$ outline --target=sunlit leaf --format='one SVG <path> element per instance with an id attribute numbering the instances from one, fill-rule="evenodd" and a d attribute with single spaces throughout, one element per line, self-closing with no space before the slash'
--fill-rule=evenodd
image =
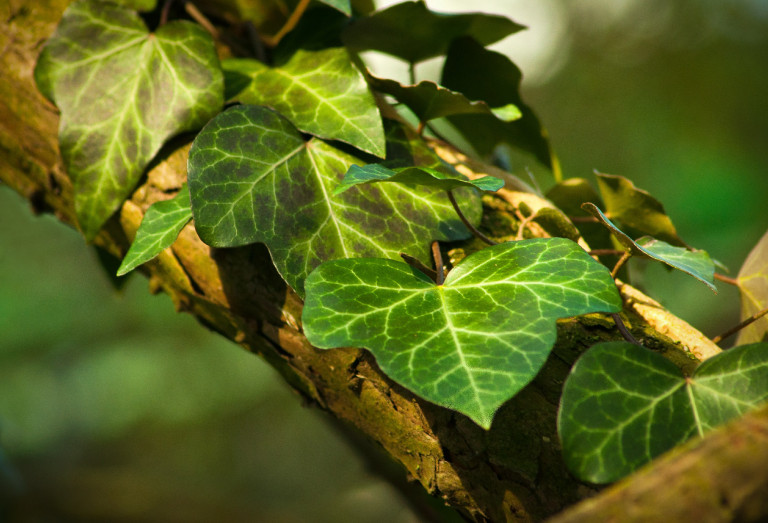
<path id="1" fill-rule="evenodd" d="M 659 354 L 627 342 L 609 342 L 595 345 L 576 362 L 564 387 L 558 419 L 558 427 L 567 466 L 581 480 L 597 483 L 612 482 L 632 472 L 659 455 L 695 435 L 701 435 L 715 427 L 745 413 L 768 399 L 768 344 L 745 345 L 719 354 L 703 362 L 690 378 L 685 378 L 676 366 Z"/>
<path id="2" fill-rule="evenodd" d="M 504 186 L 504 180 L 490 176 L 485 176 L 471 180 L 459 173 L 449 174 L 425 167 L 409 167 L 390 169 L 380 164 L 368 164 L 364 166 L 351 165 L 341 182 L 334 191 L 334 195 L 339 194 L 356 185 L 366 183 L 387 181 L 413 185 L 418 185 L 430 187 L 446 191 L 464 187 L 474 188 L 485 191 L 497 191 Z"/>
<path id="3" fill-rule="evenodd" d="M 570 178 L 553 186 L 545 195 L 551 201 L 568 216 L 576 219 L 575 224 L 591 249 L 604 249 L 613 248 L 610 238 L 610 233 L 606 227 L 599 223 L 594 222 L 580 222 L 577 218 L 592 217 L 589 212 L 581 208 L 582 204 L 588 202 L 595 203 L 598 207 L 602 205 L 602 201 L 596 191 L 586 179 L 580 178 Z"/>
<path id="4" fill-rule="evenodd" d="M 747 257 L 742 266 L 738 276 L 738 281 L 741 297 L 741 316 L 742 320 L 746 319 L 768 307 L 768 231 L 758 242 Z M 737 344 L 751 343 L 764 340 L 768 332 L 768 316 L 764 316 L 739 332 Z"/>
<path id="5" fill-rule="evenodd" d="M 144 216 L 138 229 L 134 240 L 117 272 L 117 276 L 122 276 L 155 257 L 166 248 L 172 245 L 181 230 L 192 218 L 189 192 L 185 184 L 174 198 L 151 205 Z"/>
<path id="6" fill-rule="evenodd" d="M 336 197 L 330 195 L 352 164 L 363 162 L 316 138 L 306 142 L 297 129 L 286 119 L 270 109 L 260 106 L 234 106 L 213 119 L 196 138 L 189 155 L 188 177 L 196 229 L 203 241 L 217 247 L 237 246 L 257 242 L 266 243 L 277 269 L 290 286 L 302 295 L 306 275 L 323 261 L 339 258 L 365 256 L 397 258 L 402 251 L 428 262 L 429 241 L 467 238 L 470 234 L 458 218 L 444 192 L 393 184 L 380 184 L 353 188 Z M 480 216 L 479 198 L 466 193 L 462 198 L 462 208 L 475 223 Z"/>
<path id="7" fill-rule="evenodd" d="M 429 81 L 423 81 L 416 85 L 404 85 L 392 80 L 374 77 L 369 75 L 368 81 L 372 88 L 380 92 L 391 95 L 398 101 L 406 105 L 422 122 L 455 114 L 466 114 L 470 113 L 483 114 L 492 114 L 504 122 L 519 119 L 522 115 L 517 107 L 512 104 L 497 108 L 492 108 L 482 101 L 471 101 L 461 93 L 447 89 Z"/>
<path id="8" fill-rule="evenodd" d="M 661 203 L 652 196 L 648 192 L 638 188 L 629 180 L 622 176 L 599 173 L 595 173 L 605 207 L 605 214 L 623 230 L 635 237 L 647 235 L 674 245 L 683 246 L 687 245 L 679 237 L 671 220 L 667 215 Z"/>
<path id="9" fill-rule="evenodd" d="M 304 332 L 312 344 L 321 348 L 352 346 L 370 349 L 384 372 L 396 381 L 429 401 L 464 413 L 484 428 L 489 428 L 494 414 L 499 407 L 533 379 L 545 361 L 556 339 L 556 319 L 592 312 L 618 312 L 623 305 L 608 270 L 590 258 L 576 243 L 560 238 L 548 238 L 505 243 L 486 248 L 468 256 L 449 273 L 443 285 L 438 286 L 425 275 L 403 263 L 380 259 L 347 259 L 324 263 L 311 273 L 306 283 L 307 296 L 303 313 Z"/>
<path id="10" fill-rule="evenodd" d="M 452 40 L 464 34 L 473 37 L 483 45 L 491 44 L 525 28 L 503 16 L 480 13 L 441 13 L 430 11 L 424 2 L 404 2 L 356 20 L 346 28 L 341 37 L 349 49 L 357 52 L 369 50 L 376 50 L 402 59 L 414 63 L 445 54 Z"/>
<path id="11" fill-rule="evenodd" d="M 247 104 L 266 105 L 280 112 L 302 131 L 323 138 L 342 141 L 382 158 L 385 153 L 385 138 L 380 114 L 363 76 L 351 62 L 348 52 L 343 48 L 334 48 L 318 51 L 298 50 L 284 66 L 271 68 L 261 62 L 251 59 L 228 59 L 221 65 L 229 77 L 236 76 L 247 81 L 240 84 L 240 93 L 227 93 L 231 97 Z"/>
<path id="12" fill-rule="evenodd" d="M 684 272 L 703 282 L 713 291 L 718 292 L 714 282 L 714 264 L 705 250 L 690 250 L 684 247 L 677 247 L 651 237 L 644 237 L 637 240 L 633 240 L 608 219 L 604 213 L 593 204 L 588 202 L 582 205 L 582 208 L 588 211 L 601 221 L 606 227 L 610 229 L 614 236 L 626 249 L 634 254 L 649 258 L 663 263 L 673 268 Z"/>
<path id="13" fill-rule="evenodd" d="M 533 111 L 523 102 L 519 92 L 522 73 L 505 55 L 486 49 L 474 39 L 465 37 L 453 41 L 448 51 L 442 74 L 441 85 L 461 93 L 471 100 L 483 100 L 491 107 L 504 107 L 513 104 L 520 112 L 522 117 L 507 123 L 492 115 L 470 114 L 448 116 L 449 121 L 481 156 L 489 155 L 496 146 L 502 143 L 532 155 L 545 166 L 552 167 L 550 148 L 542 127 Z"/>
<path id="14" fill-rule="evenodd" d="M 132 191 L 147 165 L 167 139 L 181 132 L 200 128 L 220 109 L 223 102 L 222 77 L 216 52 L 210 35 L 198 25 L 184 21 L 169 22 L 151 35 L 136 12 L 107 3 L 82 0 L 75 2 L 67 9 L 55 34 L 47 43 L 35 69 L 35 77 L 42 92 L 56 103 L 61 111 L 59 138 L 62 157 L 68 173 L 74 183 L 74 201 L 79 224 L 87 239 L 92 239 L 104 223 Z"/>
<path id="15" fill-rule="evenodd" d="M 319 1 L 340 11 L 348 16 L 351 16 L 352 10 L 350 0 L 319 0 Z"/>

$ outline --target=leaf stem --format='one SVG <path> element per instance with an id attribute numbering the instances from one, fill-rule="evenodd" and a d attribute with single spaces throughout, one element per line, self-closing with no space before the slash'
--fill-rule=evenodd
<path id="1" fill-rule="evenodd" d="M 296 26 L 309 5 L 311 0 L 300 0 L 296 7 L 279 31 L 273 36 L 261 36 L 264 43 L 271 47 L 275 47 L 285 35 L 289 33 Z"/>
<path id="2" fill-rule="evenodd" d="M 408 71 L 409 73 L 409 78 L 411 85 L 415 85 L 416 84 L 416 80 L 415 63 L 413 62 L 409 62 L 409 67 Z"/>
<path id="3" fill-rule="evenodd" d="M 738 280 L 735 278 L 729 277 L 718 273 L 714 273 L 714 278 L 725 283 L 735 286 L 739 286 Z"/>
<path id="4" fill-rule="evenodd" d="M 623 254 L 627 251 L 615 249 L 595 249 L 588 252 L 591 256 L 614 255 L 618 256 Z"/>
<path id="5" fill-rule="evenodd" d="M 624 253 L 618 261 L 614 267 L 611 272 L 611 276 L 615 279 L 618 272 L 624 264 L 631 256 L 631 251 L 624 251 Z"/>
<path id="6" fill-rule="evenodd" d="M 452 190 L 448 190 L 447 193 L 450 201 L 454 209 L 464 225 L 469 229 L 471 233 L 486 243 L 490 245 L 497 245 L 497 242 L 489 238 L 477 229 L 470 223 L 462 212 L 453 194 Z"/>
<path id="7" fill-rule="evenodd" d="M 431 248 L 432 254 L 434 261 L 436 273 L 436 284 L 439 286 L 443 285 L 445 276 L 443 265 L 442 255 L 438 241 L 432 241 Z"/>
<path id="8" fill-rule="evenodd" d="M 713 343 L 717 344 L 724 339 L 727 338 L 736 333 L 767 314 L 768 314 L 768 307 L 751 316 L 732 328 L 721 334 L 711 339 Z"/>
<path id="9" fill-rule="evenodd" d="M 611 313 L 611 316 L 616 324 L 617 328 L 624 338 L 627 341 L 633 344 L 643 347 L 643 346 L 629 331 L 618 313 Z"/>
<path id="10" fill-rule="evenodd" d="M 226 44 L 234 52 L 243 56 L 249 56 L 249 53 L 231 39 L 226 37 L 219 32 L 219 31 L 203 13 L 190 1 L 185 1 L 184 6 L 186 13 L 201 26 L 210 33 L 214 40 L 218 40 Z"/>
<path id="11" fill-rule="evenodd" d="M 170 9 L 174 1 L 175 0 L 166 0 L 162 8 L 159 21 L 159 27 L 163 26 L 167 23 L 169 16 Z"/>
<path id="12" fill-rule="evenodd" d="M 573 224 L 580 223 L 599 223 L 599 221 L 596 217 L 590 216 L 568 216 L 571 222 L 575 223 Z"/>

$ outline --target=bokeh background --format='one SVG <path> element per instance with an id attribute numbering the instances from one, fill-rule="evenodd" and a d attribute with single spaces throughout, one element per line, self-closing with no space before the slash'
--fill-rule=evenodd
<path id="1" fill-rule="evenodd" d="M 390 486 L 373 475 L 320 413 L 305 408 L 265 363 L 202 328 L 189 317 L 176 314 L 167 296 L 150 296 L 146 281 L 136 276 L 117 292 L 93 253 L 76 233 L 47 216 L 34 217 L 24 202 L 8 188 L 0 188 L 0 514 L 16 521 L 135 521 L 404 522 L 416 520 Z M 486 0 L 471 3 L 471 9 L 507 15 L 530 28 L 493 46 L 509 55 L 524 71 L 523 93 L 547 128 L 566 177 L 592 177 L 593 170 L 626 176 L 661 200 L 685 241 L 705 250 L 736 273 L 746 255 L 768 227 L 768 2 L 757 0 Z M 637 282 L 662 303 L 712 337 L 738 321 L 738 294 L 721 283 L 718 296 L 685 275 L 650 266 L 636 268 Z M 376 71 L 406 80 L 405 65 L 373 56 Z M 434 10 L 467 11 L 464 1 L 428 0 Z M 437 79 L 440 65 L 427 62 L 416 69 L 419 79 Z M 11 497 L 23 510 L 8 513 Z"/>

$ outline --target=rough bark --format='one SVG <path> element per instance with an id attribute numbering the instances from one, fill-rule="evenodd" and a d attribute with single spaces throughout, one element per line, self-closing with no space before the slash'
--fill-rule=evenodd
<path id="1" fill-rule="evenodd" d="M 364 435 L 404 468 L 408 477 L 473 521 L 528 521 L 545 519 L 597 491 L 573 480 L 563 466 L 554 424 L 561 386 L 571 363 L 587 347 L 601 340 L 620 338 L 609 318 L 597 314 L 559 322 L 559 339 L 552 356 L 536 380 L 500 410 L 490 431 L 486 432 L 461 415 L 423 401 L 387 379 L 367 352 L 352 348 L 329 351 L 313 349 L 301 333 L 301 300 L 280 280 L 263 245 L 234 249 L 212 249 L 202 243 L 188 224 L 173 247 L 140 269 L 149 277 L 151 290 L 169 293 L 179 311 L 191 312 L 199 321 L 267 360 L 308 403 L 323 409 L 347 428 Z M 53 212 L 62 222 L 75 226 L 71 185 L 63 169 L 57 146 L 58 111 L 37 92 L 32 76 L 33 66 L 45 40 L 53 31 L 67 2 L 63 0 L 11 2 L 0 16 L 0 179 L 30 201 L 35 212 Z M 124 255 L 147 207 L 155 201 L 169 197 L 182 183 L 186 174 L 186 156 L 192 136 L 173 139 L 150 168 L 146 179 L 101 232 L 94 243 L 119 257 Z M 637 291 L 625 285 L 622 291 L 629 304 L 627 318 L 633 333 L 651 347 L 662 351 L 682 365 L 690 364 L 689 351 L 699 356 L 719 350 L 698 332 Z M 488 216 L 504 216 L 518 196 L 508 191 L 502 200 L 488 202 Z M 489 170 L 446 149 L 442 153 L 473 172 Z M 515 222 L 511 220 L 486 223 L 492 229 Z M 675 503 L 685 503 L 687 499 L 676 497 Z M 603 520 L 595 512 L 590 520 Z"/>

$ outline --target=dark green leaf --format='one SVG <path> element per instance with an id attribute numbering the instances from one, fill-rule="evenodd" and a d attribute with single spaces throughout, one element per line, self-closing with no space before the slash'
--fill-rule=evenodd
<path id="1" fill-rule="evenodd" d="M 172 245 L 181 230 L 192 218 L 189 191 L 185 184 L 174 198 L 151 205 L 144 216 L 133 242 L 117 272 L 117 276 L 122 276 L 157 256 L 160 252 Z"/>
<path id="2" fill-rule="evenodd" d="M 230 59 L 223 62 L 222 67 L 227 73 L 249 78 L 251 82 L 233 97 L 246 104 L 266 105 L 280 112 L 302 131 L 323 138 L 343 141 L 379 157 L 383 157 L 385 153 L 385 138 L 380 114 L 363 76 L 351 62 L 348 52 L 343 48 L 333 48 L 319 51 L 297 51 L 289 62 L 281 67 L 270 68 L 263 63 L 253 59 Z"/>
<path id="3" fill-rule="evenodd" d="M 104 223 L 132 191 L 148 163 L 168 138 L 181 132 L 200 128 L 222 107 L 222 76 L 211 36 L 197 25 L 182 21 L 170 22 L 152 35 L 135 12 L 111 4 L 92 1 L 77 1 L 67 9 L 55 34 L 48 42 L 37 64 L 35 76 L 41 91 L 55 102 L 61 111 L 59 138 L 62 157 L 75 186 L 75 208 L 80 226 L 87 239 L 92 239 Z"/>
<path id="4" fill-rule="evenodd" d="M 356 52 L 374 50 L 395 56 L 409 62 L 414 63 L 445 54 L 451 41 L 455 38 L 464 35 L 472 36 L 483 45 L 491 44 L 525 28 L 502 16 L 479 13 L 448 14 L 430 11 L 423 2 L 403 2 L 363 18 L 357 19 L 344 30 L 342 38 L 349 49 Z"/>
<path id="5" fill-rule="evenodd" d="M 558 427 L 566 463 L 571 471 L 582 480 L 597 483 L 612 482 L 632 472 L 659 455 L 695 435 L 701 435 L 716 426 L 743 414 L 768 399 L 768 344 L 745 345 L 722 353 L 705 361 L 690 378 L 685 378 L 676 366 L 659 354 L 627 342 L 610 342 L 596 345 L 576 362 L 564 387 L 558 419 Z"/>
<path id="6" fill-rule="evenodd" d="M 690 250 L 683 247 L 674 246 L 654 238 L 646 237 L 634 241 L 614 224 L 593 204 L 588 202 L 582 205 L 582 208 L 588 211 L 601 221 L 605 226 L 611 230 L 615 237 L 626 249 L 634 254 L 649 258 L 663 263 L 673 268 L 684 272 L 703 282 L 713 291 L 718 292 L 714 282 L 714 264 L 705 250 Z"/>
<path id="7" fill-rule="evenodd" d="M 447 240 L 466 238 L 469 233 L 457 217 L 444 193 L 394 184 L 382 184 L 353 188 L 337 197 L 331 197 L 331 193 L 351 165 L 361 161 L 318 139 L 306 142 L 290 122 L 272 110 L 259 106 L 234 106 L 213 119 L 196 138 L 189 155 L 189 184 L 196 229 L 203 241 L 216 247 L 235 246 L 258 242 L 266 242 L 278 271 L 299 294 L 303 294 L 303 280 L 311 270 L 325 260 L 357 256 L 380 256 L 397 258 L 402 250 L 427 262 L 429 242 L 434 239 Z M 465 194 L 462 207 L 475 223 L 480 217 L 479 197 Z"/>
<path id="8" fill-rule="evenodd" d="M 602 204 L 600 198 L 596 191 L 586 179 L 580 178 L 570 178 L 555 185 L 546 193 L 546 197 L 567 215 L 571 217 L 591 217 L 590 213 L 580 207 L 587 202 L 595 203 L 599 208 Z M 613 248 L 610 238 L 610 233 L 602 224 L 593 222 L 575 222 L 575 224 L 591 249 L 606 249 Z"/>
<path id="9" fill-rule="evenodd" d="M 471 100 L 483 100 L 491 107 L 503 107 L 511 104 L 518 108 L 523 117 L 513 122 L 504 122 L 491 115 L 471 114 L 448 116 L 449 121 L 482 157 L 491 153 L 497 145 L 503 143 L 532 155 L 545 166 L 552 167 L 552 161 L 548 141 L 538 119 L 531 109 L 523 103 L 519 90 L 522 75 L 520 71 L 506 56 L 486 49 L 473 39 L 464 37 L 454 40 L 448 52 L 442 74 L 441 84 L 448 88 L 462 93 Z"/>
<path id="10" fill-rule="evenodd" d="M 747 257 L 738 275 L 738 281 L 741 297 L 741 319 L 745 320 L 768 306 L 768 231 L 758 242 Z M 768 334 L 768 316 L 764 316 L 740 331 L 737 344 L 751 343 L 764 340 Z"/>
<path id="11" fill-rule="evenodd" d="M 678 246 L 687 246 L 678 235 L 676 230 L 670 219 L 666 214 L 661 203 L 647 192 L 638 188 L 629 180 L 623 176 L 595 173 L 605 206 L 607 216 L 625 231 L 635 237 L 647 235 Z"/>
<path id="12" fill-rule="evenodd" d="M 350 0 L 319 0 L 319 1 L 336 9 L 340 11 L 350 17 L 352 13 L 352 9 L 350 4 Z"/>
<path id="13" fill-rule="evenodd" d="M 156 0 L 108 0 L 112 3 L 120 5 L 126 8 L 144 12 L 152 11 L 156 8 L 157 2 Z"/>
<path id="14" fill-rule="evenodd" d="M 504 121 L 518 120 L 522 115 L 517 107 L 511 104 L 506 106 L 493 109 L 482 101 L 471 101 L 461 93 L 447 89 L 429 81 L 423 81 L 416 85 L 403 85 L 393 80 L 379 78 L 368 75 L 369 86 L 378 91 L 390 95 L 411 109 L 421 122 L 456 114 L 466 114 L 470 113 L 483 114 L 491 114 Z"/>
<path id="15" fill-rule="evenodd" d="M 409 167 L 390 169 L 380 164 L 368 164 L 364 166 L 351 165 L 341 182 L 334 191 L 334 195 L 339 194 L 356 185 L 366 183 L 386 181 L 415 185 L 421 185 L 447 191 L 463 187 L 476 188 L 485 191 L 497 191 L 505 185 L 503 180 L 490 176 L 485 176 L 472 180 L 458 173 L 449 174 L 426 167 Z"/>
<path id="16" fill-rule="evenodd" d="M 355 346 L 370 349 L 383 371 L 393 379 L 429 401 L 464 413 L 484 428 L 489 428 L 494 414 L 499 407 L 532 380 L 546 360 L 556 338 L 555 319 L 593 312 L 618 312 L 623 304 L 608 270 L 588 256 L 576 243 L 560 238 L 548 238 L 505 243 L 486 248 L 467 257 L 450 272 L 442 286 L 438 286 L 423 274 L 402 263 L 380 259 L 347 259 L 323 263 L 306 280 L 307 297 L 303 313 L 303 331 L 312 344 L 321 348 Z"/>

